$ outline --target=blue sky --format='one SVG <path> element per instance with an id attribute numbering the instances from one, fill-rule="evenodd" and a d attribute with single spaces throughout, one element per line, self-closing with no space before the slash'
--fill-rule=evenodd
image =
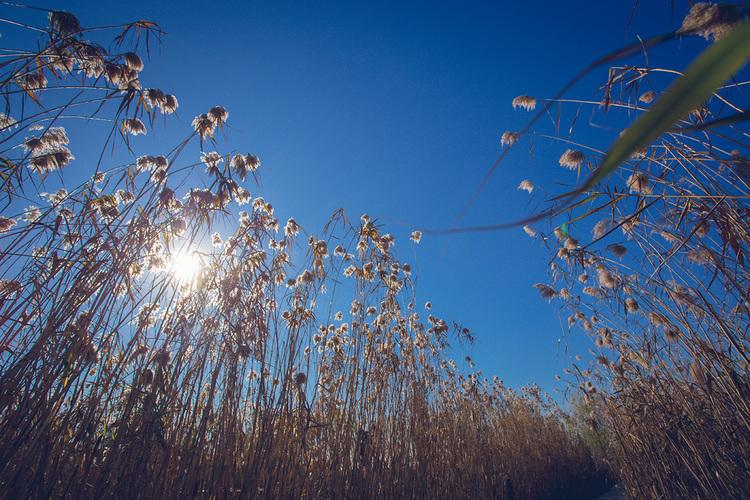
<path id="1" fill-rule="evenodd" d="M 43 6 L 72 11 L 86 27 L 143 19 L 155 20 L 168 32 L 141 76 L 143 83 L 176 94 L 182 107 L 168 130 L 156 130 L 149 139 L 171 144 L 188 133 L 191 118 L 218 103 L 231 111 L 225 145 L 261 156 L 261 186 L 250 191 L 273 202 L 281 221 L 292 215 L 307 229 L 316 233 L 335 209 L 342 206 L 353 218 L 368 212 L 398 237 L 397 252 L 409 261 L 414 257 L 407 236 L 414 227 L 439 228 L 449 226 L 500 151 L 498 139 L 503 130 L 520 128 L 530 115 L 511 109 L 511 98 L 525 93 L 540 97 L 551 96 L 579 69 L 601 54 L 642 37 L 675 29 L 687 10 L 686 2 L 666 0 L 641 1 L 631 23 L 631 1 L 441 2 L 187 2 L 134 0 L 127 2 L 78 1 L 50 2 Z M 460 319 L 478 336 L 470 354 L 486 374 L 497 374 L 513 387 L 536 382 L 549 391 L 557 387 L 553 376 L 570 363 L 558 346 L 564 323 L 555 307 L 541 300 L 531 284 L 547 281 L 548 252 L 517 228 L 498 232 L 426 237 L 417 250 L 419 301 L 431 300 L 441 317 Z M 519 145 L 496 174 L 462 223 L 473 225 L 515 220 L 543 206 L 543 194 L 532 197 L 515 189 L 521 179 L 530 178 L 540 185 L 575 182 L 575 177 L 562 178 L 556 161 L 564 145 L 535 140 L 533 158 L 526 142 Z M 651 53 L 653 65 L 663 58 L 680 70 L 704 43 L 686 39 Z M 574 137 L 604 149 L 615 136 L 611 130 L 593 130 Z M 589 99 L 606 76 L 604 68 L 569 94 Z M 571 354 L 585 352 L 587 344 L 581 332 L 571 342 Z M 591 109 L 585 109 L 580 120 L 588 121 Z"/>

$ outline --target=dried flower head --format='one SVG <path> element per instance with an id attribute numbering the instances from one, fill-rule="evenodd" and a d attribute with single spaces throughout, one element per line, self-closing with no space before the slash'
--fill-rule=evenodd
<path id="1" fill-rule="evenodd" d="M 629 188 L 630 192 L 644 194 L 651 194 L 651 189 L 649 185 L 648 177 L 646 175 L 639 172 L 635 172 L 630 175 L 626 182 L 627 187 Z"/>
<path id="2" fill-rule="evenodd" d="M 136 118 L 129 119 L 124 119 L 122 122 L 122 129 L 124 133 L 128 133 L 135 136 L 142 134 L 142 135 L 146 135 L 147 131 L 144 123 L 140 119 Z"/>
<path id="3" fill-rule="evenodd" d="M 557 291 L 552 287 L 546 284 L 541 283 L 537 283 L 533 285 L 538 291 L 542 298 L 548 300 L 548 301 L 557 296 Z"/>
<path id="4" fill-rule="evenodd" d="M 646 104 L 649 104 L 655 100 L 656 94 L 653 90 L 650 90 L 645 92 L 639 97 L 639 101 Z"/>
<path id="5" fill-rule="evenodd" d="M 34 156 L 29 161 L 29 169 L 43 176 L 50 172 L 66 166 L 75 158 L 69 149 L 63 146 L 52 152 Z"/>
<path id="6" fill-rule="evenodd" d="M 614 243 L 607 246 L 607 250 L 608 250 L 618 257 L 621 258 L 627 253 L 627 249 L 624 245 Z"/>
<path id="7" fill-rule="evenodd" d="M 535 109 L 537 102 L 535 98 L 531 96 L 525 95 L 521 95 L 514 98 L 512 102 L 513 109 L 519 108 L 523 108 L 524 110 L 531 111 Z"/>
<path id="8" fill-rule="evenodd" d="M 36 90 L 39 90 L 47 87 L 47 80 L 46 76 L 42 73 L 30 73 L 20 76 L 17 80 L 17 84 L 25 91 L 31 93 Z"/>
<path id="9" fill-rule="evenodd" d="M 226 121 L 228 117 L 228 111 L 222 106 L 214 106 L 208 111 L 207 116 L 214 124 L 221 127 Z"/>
<path id="10" fill-rule="evenodd" d="M 684 19 L 681 27 L 677 32 L 682 33 L 695 34 L 703 37 L 707 40 L 712 40 L 717 41 L 727 34 L 740 20 L 741 16 L 739 11 L 735 5 L 727 3 L 720 3 L 716 4 L 705 2 L 700 2 L 693 5 Z"/>
<path id="11" fill-rule="evenodd" d="M 524 190 L 528 192 L 528 193 L 532 193 L 534 189 L 534 187 L 533 183 L 529 180 L 522 180 L 518 187 L 519 190 Z"/>
<path id="12" fill-rule="evenodd" d="M 242 205 L 246 204 L 250 202 L 251 198 L 250 192 L 245 188 L 238 188 L 235 195 L 235 201 L 239 204 L 237 205 Z"/>
<path id="13" fill-rule="evenodd" d="M 410 236 L 410 240 L 417 244 L 421 242 L 422 236 L 422 232 L 418 230 L 416 230 L 412 232 Z"/>
<path id="14" fill-rule="evenodd" d="M 588 286 L 590 287 L 584 287 L 583 289 L 583 293 L 587 295 L 595 298 L 600 299 L 604 298 L 606 296 L 606 292 L 601 288 L 596 287 L 592 287 Z"/>
<path id="15" fill-rule="evenodd" d="M 62 11 L 50 11 L 48 14 L 48 19 L 51 31 L 54 36 L 61 36 L 63 37 L 79 33 L 81 30 L 81 26 L 76 16 L 68 12 Z"/>
<path id="16" fill-rule="evenodd" d="M 84 42 L 78 42 L 75 46 L 75 59 L 81 73 L 85 74 L 89 78 L 99 78 L 104 71 L 105 64 L 105 60 L 104 56 L 106 52 L 101 46 Z"/>
<path id="17" fill-rule="evenodd" d="M 239 154 L 235 154 L 232 158 L 230 164 L 232 168 L 240 180 L 244 181 L 248 172 L 248 167 L 245 155 Z"/>
<path id="18" fill-rule="evenodd" d="M 16 225 L 16 221 L 12 219 L 5 217 L 0 216 L 0 233 L 4 233 L 9 231 Z"/>
<path id="19" fill-rule="evenodd" d="M 113 63 L 109 62 L 105 62 L 103 66 L 103 74 L 106 80 L 119 88 L 125 78 L 124 67 L 118 64 Z"/>
<path id="20" fill-rule="evenodd" d="M 6 129 L 16 124 L 17 122 L 15 119 L 9 116 L 4 113 L 0 113 L 0 129 Z"/>
<path id="21" fill-rule="evenodd" d="M 559 161 L 559 165 L 566 168 L 571 169 L 575 169 L 579 168 L 582 164 L 584 159 L 584 155 L 581 151 L 568 149 L 560 156 Z"/>
<path id="22" fill-rule="evenodd" d="M 41 211 L 38 207 L 34 206 L 29 206 L 25 211 L 23 217 L 24 221 L 28 223 L 33 223 L 40 219 L 42 215 Z"/>
<path id="23" fill-rule="evenodd" d="M 594 239 L 598 239 L 602 237 L 606 234 L 610 227 L 610 223 L 609 219 L 605 219 L 598 221 L 595 225 L 592 230 L 592 235 Z"/>
<path id="24" fill-rule="evenodd" d="M 639 305 L 637 301 L 632 298 L 629 298 L 625 299 L 625 307 L 627 312 L 634 312 L 638 311 L 639 307 Z"/>
<path id="25" fill-rule="evenodd" d="M 502 133 L 500 141 L 501 146 L 506 146 L 510 147 L 514 145 L 520 137 L 519 133 L 508 131 Z"/>
<path id="26" fill-rule="evenodd" d="M 45 148 L 44 144 L 41 138 L 35 137 L 25 138 L 23 145 L 24 150 L 33 154 L 37 154 L 42 152 Z"/>
<path id="27" fill-rule="evenodd" d="M 178 100 L 175 96 L 171 94 L 166 94 L 164 102 L 161 107 L 163 114 L 170 114 L 174 113 L 179 106 Z"/>
<path id="28" fill-rule="evenodd" d="M 697 248 L 686 251 L 686 255 L 688 260 L 693 263 L 701 265 L 705 265 L 711 262 L 712 258 L 712 253 L 710 249 L 704 248 Z"/>
<path id="29" fill-rule="evenodd" d="M 579 241 L 571 237 L 569 237 L 564 240 L 564 248 L 570 251 L 575 250 L 579 247 Z"/>
<path id="30" fill-rule="evenodd" d="M 171 229 L 173 234 L 177 236 L 183 235 L 187 229 L 187 224 L 184 218 L 175 218 L 171 223 Z"/>
<path id="31" fill-rule="evenodd" d="M 658 326 L 666 326 L 671 324 L 667 317 L 663 314 L 653 311 L 647 312 L 647 318 L 649 322 L 653 325 Z"/>
<path id="32" fill-rule="evenodd" d="M 287 238 L 290 238 L 297 235 L 300 229 L 299 224 L 293 218 L 289 218 L 286 224 L 284 229 L 284 233 Z"/>
<path id="33" fill-rule="evenodd" d="M 637 217 L 631 216 L 623 219 L 619 221 L 620 227 L 623 234 L 629 238 L 629 239 L 633 237 L 640 222 Z"/>
<path id="34" fill-rule="evenodd" d="M 128 52 L 123 56 L 126 67 L 134 71 L 138 72 L 143 70 L 144 65 L 139 55 L 132 52 Z"/>
<path id="35" fill-rule="evenodd" d="M 604 267 L 600 267 L 597 271 L 598 275 L 598 279 L 599 283 L 602 288 L 611 289 L 616 286 L 616 279 L 614 275 Z"/>
<path id="36" fill-rule="evenodd" d="M 202 163 L 206 164 L 206 172 L 210 175 L 216 175 L 220 174 L 218 166 L 223 161 L 223 157 L 219 153 L 215 151 L 201 153 L 200 159 Z"/>
<path id="37" fill-rule="evenodd" d="M 148 88 L 143 91 L 143 97 L 147 104 L 152 108 L 162 108 L 166 101 L 166 94 L 162 90 L 154 88 Z"/>
<path id="38" fill-rule="evenodd" d="M 216 123 L 206 114 L 201 114 L 193 118 L 192 125 L 196 133 L 200 134 L 201 140 L 205 140 L 207 136 L 212 138 L 216 127 Z"/>

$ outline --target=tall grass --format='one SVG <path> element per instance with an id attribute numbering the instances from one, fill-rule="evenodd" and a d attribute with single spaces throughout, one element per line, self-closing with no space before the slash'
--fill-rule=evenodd
<path id="1" fill-rule="evenodd" d="M 39 43 L 36 49 L 8 47 L 3 56 L 0 90 L 6 102 L 0 130 L 1 219 L 0 246 L 0 495 L 4 497 L 156 497 L 445 497 L 548 498 L 591 494 L 603 486 L 603 472 L 562 411 L 535 387 L 518 393 L 451 358 L 471 336 L 469 330 L 418 307 L 410 266 L 394 254 L 395 239 L 369 216 L 352 221 L 341 210 L 333 215 L 319 237 L 308 233 L 292 218 L 284 224 L 275 218 L 273 205 L 243 187 L 261 165 L 257 155 L 211 151 L 230 114 L 219 105 L 196 117 L 183 142 L 139 157 L 137 137 L 171 122 L 179 101 L 165 91 L 141 86 L 139 76 L 148 48 L 162 34 L 157 24 L 144 21 L 113 27 L 83 29 L 71 13 L 47 12 L 49 25 L 14 22 L 14 29 Z M 79 119 L 108 131 L 98 166 L 87 173 L 75 160 L 76 146 L 61 125 Z M 115 32 L 108 50 L 85 38 Z M 108 167 L 113 150 L 122 163 Z M 88 178 L 75 186 L 65 182 L 69 178 Z M 7 6 L 6 25 L 16 11 Z"/>
<path id="2" fill-rule="evenodd" d="M 602 452 L 618 470 L 627 489 L 636 498 L 742 498 L 750 489 L 750 321 L 748 317 L 750 274 L 747 251 L 750 238 L 750 163 L 746 158 L 749 146 L 747 129 L 739 118 L 721 119 L 743 112 L 748 92 L 741 78 L 720 87 L 710 100 L 674 125 L 673 129 L 623 163 L 611 178 L 586 191 L 584 201 L 568 207 L 547 232 L 526 226 L 527 233 L 546 242 L 553 253 L 550 265 L 552 283 L 536 285 L 544 298 L 557 301 L 569 311 L 568 326 L 571 335 L 589 334 L 592 364 L 579 359 L 566 371 L 567 381 L 585 395 L 584 414 L 589 430 L 600 438 Z M 595 167 L 605 153 L 596 145 L 581 145 L 581 116 L 592 112 L 596 122 L 621 131 L 648 109 L 680 71 L 646 65 L 613 66 L 596 98 L 556 100 L 553 105 L 560 105 L 559 126 L 552 134 L 537 128 L 537 137 L 545 137 L 560 147 L 559 165 L 567 169 L 568 184 Z M 710 42 L 725 35 L 739 19 L 739 7 L 696 4 L 684 19 L 683 30 L 701 34 Z M 560 137 L 568 119 L 574 134 Z"/>

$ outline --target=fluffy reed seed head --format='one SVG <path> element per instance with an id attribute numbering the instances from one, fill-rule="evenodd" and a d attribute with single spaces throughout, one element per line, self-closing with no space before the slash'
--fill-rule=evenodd
<path id="1" fill-rule="evenodd" d="M 650 194 L 652 191 L 649 184 L 648 176 L 639 172 L 635 172 L 629 176 L 626 182 L 626 184 L 629 189 L 631 193 Z"/>
<path id="2" fill-rule="evenodd" d="M 67 36 L 76 34 L 81 31 L 81 26 L 76 16 L 68 12 L 62 11 L 52 11 L 48 13 L 48 19 L 51 31 L 53 35 L 66 37 Z"/>
<path id="3" fill-rule="evenodd" d="M 534 189 L 534 184 L 529 180 L 522 180 L 519 185 L 517 189 L 527 191 L 528 193 L 532 193 Z"/>
<path id="4" fill-rule="evenodd" d="M 554 288 L 549 285 L 541 283 L 537 283 L 532 286 L 537 289 L 539 293 L 542 298 L 549 301 L 557 296 L 558 292 Z"/>
<path id="5" fill-rule="evenodd" d="M 741 19 L 741 14 L 735 5 L 727 3 L 720 3 L 716 4 L 707 2 L 700 2 L 693 5 L 684 19 L 682 24 L 678 32 L 695 34 L 703 37 L 708 40 L 718 41 L 728 33 L 732 28 L 738 24 Z"/>
<path id="6" fill-rule="evenodd" d="M 571 170 L 579 168 L 582 164 L 584 160 L 584 155 L 581 151 L 569 149 L 567 149 L 561 156 L 559 159 L 559 165 L 565 168 L 571 169 Z"/>
<path id="7" fill-rule="evenodd" d="M 656 94 L 653 90 L 649 90 L 640 95 L 638 100 L 641 102 L 645 104 L 649 104 L 654 101 L 655 97 L 656 99 Z"/>
<path id="8" fill-rule="evenodd" d="M 127 52 L 123 57 L 125 64 L 127 68 L 133 71 L 138 72 L 142 71 L 144 67 L 143 61 L 141 59 L 139 55 L 133 52 Z"/>
<path id="9" fill-rule="evenodd" d="M 128 133 L 135 136 L 140 135 L 146 135 L 147 131 L 144 123 L 140 119 L 136 118 L 132 118 L 130 119 L 124 119 L 122 122 L 122 128 L 123 132 Z"/>
<path id="10" fill-rule="evenodd" d="M 506 146 L 511 147 L 517 142 L 520 137 L 518 133 L 510 131 L 506 131 L 502 133 L 500 141 L 501 146 Z"/>
<path id="11" fill-rule="evenodd" d="M 537 103 L 536 98 L 528 95 L 519 95 L 512 100 L 512 106 L 514 109 L 519 108 L 529 111 L 533 111 L 536 107 Z"/>

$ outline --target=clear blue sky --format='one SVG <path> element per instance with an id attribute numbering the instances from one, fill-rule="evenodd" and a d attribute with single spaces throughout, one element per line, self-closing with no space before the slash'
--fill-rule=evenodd
<path id="1" fill-rule="evenodd" d="M 176 94 L 182 106 L 169 131 L 155 131 L 157 141 L 185 136 L 192 117 L 218 103 L 230 109 L 230 128 L 225 145 L 260 155 L 262 186 L 251 191 L 273 203 L 282 222 L 291 214 L 308 230 L 318 231 L 333 210 L 343 206 L 352 217 L 366 212 L 379 219 L 398 237 L 397 250 L 406 260 L 413 259 L 407 236 L 412 227 L 446 227 L 454 217 L 500 151 L 498 139 L 502 131 L 521 127 L 529 115 L 511 108 L 512 97 L 525 93 L 539 97 L 552 96 L 573 73 L 601 54 L 635 40 L 636 33 L 646 36 L 676 28 L 687 9 L 685 1 L 675 1 L 673 18 L 670 0 L 643 0 L 629 26 L 632 1 L 383 2 L 205 2 L 160 0 L 117 2 L 94 1 L 50 1 L 43 6 L 72 11 L 86 27 L 144 18 L 158 22 L 168 33 L 141 77 L 144 84 Z M 513 387 L 536 381 L 549 391 L 557 387 L 553 376 L 570 363 L 557 348 L 564 324 L 555 307 L 541 300 L 531 284 L 546 281 L 547 251 L 517 229 L 488 233 L 426 237 L 418 248 L 419 301 L 431 300 L 439 316 L 462 320 L 478 337 L 471 354 L 486 374 L 497 374 Z M 527 142 L 509 157 L 463 222 L 471 225 L 513 220 L 542 206 L 542 199 L 516 190 L 519 181 L 527 177 L 542 185 L 558 178 L 557 160 L 563 145 L 538 143 L 530 160 Z M 687 40 L 673 44 L 663 53 L 677 54 L 680 68 L 701 44 Z M 572 92 L 572 96 L 591 98 L 595 89 L 592 79 Z M 584 138 L 604 149 L 613 134 Z M 573 341 L 573 353 L 586 351 L 586 341 Z M 604 69 L 596 74 L 596 83 L 606 78 Z"/>

